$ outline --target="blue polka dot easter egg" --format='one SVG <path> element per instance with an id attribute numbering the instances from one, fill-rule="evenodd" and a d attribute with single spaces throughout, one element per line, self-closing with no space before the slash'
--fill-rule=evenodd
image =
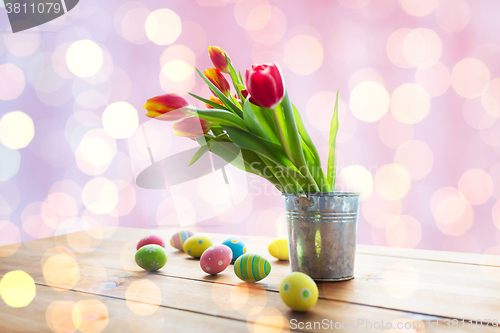
<path id="1" fill-rule="evenodd" d="M 254 254 L 244 254 L 237 259 L 234 264 L 234 272 L 241 280 L 245 281 L 254 282 L 259 281 L 263 279 L 268 276 L 271 270 L 271 266 L 269 262 L 264 258 L 258 255 Z"/>
<path id="2" fill-rule="evenodd" d="M 239 257 L 246 253 L 247 250 L 244 243 L 241 239 L 235 237 L 231 237 L 227 239 L 221 244 L 228 246 L 228 247 L 232 250 L 233 256 L 232 262 L 236 261 Z"/>

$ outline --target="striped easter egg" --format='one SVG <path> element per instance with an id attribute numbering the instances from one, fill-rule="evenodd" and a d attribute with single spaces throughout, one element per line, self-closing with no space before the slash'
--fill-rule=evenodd
<path id="1" fill-rule="evenodd" d="M 170 244 L 175 248 L 179 250 L 183 251 L 183 246 L 185 241 L 194 234 L 192 231 L 187 230 L 183 230 L 176 233 L 172 236 L 170 240 Z"/>
<path id="2" fill-rule="evenodd" d="M 234 264 L 234 269 L 235 273 L 241 280 L 246 281 L 254 282 L 259 281 L 263 279 L 269 274 L 271 270 L 271 266 L 269 262 L 264 258 L 258 255 L 254 254 L 244 254 L 237 259 Z"/>

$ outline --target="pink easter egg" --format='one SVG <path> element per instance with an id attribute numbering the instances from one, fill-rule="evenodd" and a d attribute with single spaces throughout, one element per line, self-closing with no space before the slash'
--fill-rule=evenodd
<path id="1" fill-rule="evenodd" d="M 165 248 L 165 244 L 162 238 L 158 236 L 154 235 L 150 235 L 143 238 L 138 242 L 137 246 L 137 250 L 146 245 L 155 244 L 163 247 L 164 248 Z"/>
<path id="2" fill-rule="evenodd" d="M 228 246 L 224 245 L 218 245 L 210 247 L 204 251 L 200 259 L 200 265 L 203 271 L 209 274 L 215 275 L 223 271 L 228 267 L 231 262 L 233 256 L 232 251 Z"/>

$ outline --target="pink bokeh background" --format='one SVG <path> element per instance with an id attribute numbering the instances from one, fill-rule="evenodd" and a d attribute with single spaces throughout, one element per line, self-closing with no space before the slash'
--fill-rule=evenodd
<path id="1" fill-rule="evenodd" d="M 281 65 L 291 100 L 297 107 L 325 163 L 329 125 L 335 93 L 339 89 L 338 188 L 363 191 L 358 231 L 358 243 L 411 248 L 481 253 L 500 244 L 500 24 L 500 2 L 493 0 L 390 0 L 268 1 L 264 0 L 115 1 L 81 0 L 77 7 L 60 18 L 25 32 L 11 34 L 5 8 L 0 9 L 0 246 L 102 226 L 180 229 L 180 207 L 172 198 L 172 191 L 143 189 L 136 185 L 138 156 L 131 153 L 131 141 L 149 126 L 158 127 L 147 135 L 160 148 L 167 143 L 178 151 L 194 147 L 189 139 L 162 137 L 162 125 L 168 133 L 169 124 L 153 125 L 141 109 L 147 98 L 168 92 L 193 93 L 207 97 L 211 93 L 191 67 L 205 69 L 211 66 L 206 47 L 216 44 L 226 50 L 237 69 L 243 71 L 253 63 L 276 61 Z M 196 223 L 195 230 L 232 234 L 278 236 L 286 231 L 282 196 L 262 179 L 240 173 L 248 185 L 245 197 L 228 210 Z M 207 189 L 199 189 L 206 198 Z"/>

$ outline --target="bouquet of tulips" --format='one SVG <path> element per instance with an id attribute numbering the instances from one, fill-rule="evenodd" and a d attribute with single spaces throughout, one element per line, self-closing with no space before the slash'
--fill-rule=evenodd
<path id="1" fill-rule="evenodd" d="M 290 193 L 311 192 L 329 192 L 335 190 L 336 162 L 335 145 L 338 126 L 338 94 L 332 118 L 329 141 L 329 154 L 326 177 L 322 169 L 319 154 L 304 126 L 300 114 L 289 98 L 279 66 L 275 63 L 256 64 L 246 71 L 244 81 L 240 73 L 237 74 L 229 57 L 224 50 L 215 46 L 210 46 L 208 52 L 215 68 L 209 68 L 202 73 L 195 69 L 209 87 L 214 95 L 207 98 L 188 93 L 193 97 L 205 103 L 207 109 L 202 109 L 189 104 L 187 100 L 177 94 L 166 94 L 149 99 L 144 106 L 149 117 L 162 120 L 173 121 L 174 134 L 195 139 L 201 146 L 192 159 L 190 165 L 194 163 L 204 154 L 209 151 L 245 171 L 253 173 L 267 179 L 282 192 Z M 232 82 L 235 91 L 232 95 L 230 85 L 223 73 L 228 74 Z"/>

